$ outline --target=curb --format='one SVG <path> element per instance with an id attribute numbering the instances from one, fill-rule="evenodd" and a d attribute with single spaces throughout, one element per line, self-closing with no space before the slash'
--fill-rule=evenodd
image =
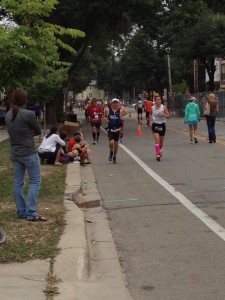
<path id="1" fill-rule="evenodd" d="M 54 299 L 59 300 L 88 300 L 92 299 L 101 300 L 112 300 L 116 299 L 125 300 L 133 300 L 128 289 L 126 279 L 121 269 L 117 253 L 112 234 L 110 229 L 106 212 L 102 207 L 98 205 L 90 208 L 88 204 L 100 204 L 101 198 L 97 186 L 93 170 L 91 165 L 87 165 L 83 168 L 78 164 L 68 164 L 67 172 L 64 204 L 66 209 L 66 216 L 65 214 L 66 225 L 58 246 L 62 250 L 55 259 L 53 266 L 53 276 L 55 279 L 55 286 L 58 293 L 54 295 Z M 82 210 L 77 205 L 74 199 L 82 200 L 86 204 L 88 208 Z"/>
<path id="2" fill-rule="evenodd" d="M 60 254 L 55 259 L 53 269 L 54 276 L 56 276 L 58 292 L 57 299 L 69 300 L 74 298 L 74 292 L 76 289 L 76 282 L 79 280 L 84 280 L 88 278 L 89 271 L 88 264 L 88 248 L 86 234 L 84 215 L 82 211 L 77 207 L 73 201 L 74 197 L 79 194 L 81 187 L 81 168 L 79 164 L 68 164 L 67 168 L 66 185 L 65 190 L 64 205 L 66 209 L 66 216 L 65 214 L 66 225 L 58 246 L 61 250 Z"/>

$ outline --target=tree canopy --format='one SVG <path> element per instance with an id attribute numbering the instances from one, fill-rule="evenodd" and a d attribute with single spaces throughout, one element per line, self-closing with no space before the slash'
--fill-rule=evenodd
<path id="1" fill-rule="evenodd" d="M 168 88 L 168 78 L 167 55 L 170 54 L 172 64 L 171 68 L 174 84 L 186 83 L 193 88 L 193 60 L 197 59 L 208 72 L 210 80 L 210 89 L 214 90 L 215 57 L 224 57 L 225 42 L 223 35 L 225 28 L 225 3 L 212 0 L 111 0 L 107 1 L 99 0 L 45 0 L 41 1 L 37 0 L 1 0 L 1 19 L 6 17 L 14 21 L 14 25 L 0 24 L 0 64 L 1 74 L 0 85 L 8 88 L 15 86 L 23 86 L 38 94 L 39 90 L 43 94 L 50 95 L 64 87 L 79 92 L 93 79 L 97 79 L 99 86 L 115 94 L 121 94 L 121 90 L 131 90 L 134 86 L 139 90 L 156 89 L 162 92 L 163 88 Z"/>
<path id="2" fill-rule="evenodd" d="M 67 76 L 70 63 L 60 60 L 59 47 L 73 55 L 77 54 L 75 49 L 62 41 L 62 36 L 67 35 L 73 38 L 84 37 L 84 33 L 78 30 L 67 28 L 49 23 L 45 19 L 49 17 L 57 2 L 56 0 L 50 0 L 42 1 L 36 0 L 30 1 L 24 0 L 19 2 L 12 0 L 1 0 L 5 15 L 15 22 L 9 26 L 3 23 L 0 27 L 0 63 L 1 75 L 0 84 L 7 89 L 14 87 L 22 86 L 36 93 L 45 91 L 44 95 L 48 96 L 61 87 Z"/>

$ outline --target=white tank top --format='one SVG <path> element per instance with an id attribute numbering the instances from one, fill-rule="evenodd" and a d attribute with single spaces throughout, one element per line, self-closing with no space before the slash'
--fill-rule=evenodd
<path id="1" fill-rule="evenodd" d="M 143 106 L 143 102 L 140 100 L 138 100 L 137 105 L 138 108 L 142 108 Z"/>
<path id="2" fill-rule="evenodd" d="M 153 122 L 159 124 L 166 123 L 166 118 L 163 116 L 159 116 L 159 113 L 164 113 L 164 106 L 162 103 L 159 109 L 156 109 L 155 104 L 152 108 L 152 112 Z"/>

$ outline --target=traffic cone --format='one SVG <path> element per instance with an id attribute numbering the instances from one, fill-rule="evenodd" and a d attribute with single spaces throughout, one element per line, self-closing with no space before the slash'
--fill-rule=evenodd
<path id="1" fill-rule="evenodd" d="M 142 132 L 140 122 L 138 122 L 138 127 L 136 133 L 136 135 L 141 136 L 142 134 Z"/>

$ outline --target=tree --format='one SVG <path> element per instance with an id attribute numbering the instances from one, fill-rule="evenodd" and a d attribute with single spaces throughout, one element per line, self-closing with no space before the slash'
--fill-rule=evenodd
<path id="1" fill-rule="evenodd" d="M 2 75 L 0 81 L 1 85 L 7 88 L 14 86 L 22 86 L 32 91 L 36 90 L 36 94 L 40 90 L 41 96 L 46 95 L 47 98 L 56 90 L 60 88 L 67 75 L 69 64 L 60 60 L 59 53 L 59 47 L 61 47 L 75 56 L 76 50 L 62 41 L 62 36 L 67 35 L 74 39 L 78 37 L 84 37 L 84 33 L 78 30 L 63 27 L 58 25 L 54 25 L 45 21 L 52 11 L 57 3 L 57 0 L 48 0 L 44 1 L 34 0 L 33 1 L 23 0 L 19 2 L 14 0 L 2 0 L 2 4 L 4 11 L 15 21 L 13 26 L 9 27 L 5 26 L 4 24 L 0 26 L 0 50 L 0 67 Z"/>
<path id="2" fill-rule="evenodd" d="M 168 88 L 168 75 L 167 60 L 164 51 L 160 47 L 156 40 L 152 40 L 142 29 L 137 31 L 127 46 L 119 62 L 122 81 L 123 87 L 127 90 L 131 91 L 135 85 L 138 94 L 144 90 L 148 91 L 152 90 L 156 90 L 162 93 L 164 88 Z"/>
<path id="3" fill-rule="evenodd" d="M 210 85 L 209 89 L 212 91 L 215 89 L 214 76 L 216 70 L 215 61 L 215 57 L 224 57 L 225 42 L 223 36 L 225 28 L 225 16 L 215 11 L 216 10 L 214 5 L 214 12 L 209 8 L 210 1 L 200 1 L 202 0 L 194 1 L 189 0 L 185 1 L 168 1 L 168 10 L 165 28 L 166 33 L 165 38 L 170 46 L 170 50 L 173 55 L 177 57 L 181 57 L 187 60 L 193 61 L 194 59 L 198 59 L 200 63 L 204 65 L 209 77 Z M 221 4 L 224 10 L 224 5 Z"/>
<path id="4" fill-rule="evenodd" d="M 132 31 L 134 26 L 138 25 L 140 27 L 145 23 L 152 24 L 151 29 L 151 34 L 155 34 L 160 21 L 160 14 L 162 11 L 162 1 L 156 0 L 151 1 L 139 0 L 138 1 L 128 0 L 123 1 L 119 0 L 108 0 L 110 1 L 96 0 L 92 1 L 86 0 L 79 0 L 75 1 L 71 0 L 61 0 L 52 15 L 50 20 L 64 26 L 69 26 L 77 28 L 85 32 L 86 36 L 83 40 L 75 40 L 73 46 L 77 49 L 79 49 L 76 57 L 67 57 L 68 60 L 71 61 L 72 65 L 69 72 L 69 77 L 67 83 L 68 90 L 73 81 L 76 85 L 77 76 L 77 72 L 76 72 L 78 65 L 83 63 L 82 59 L 87 50 L 91 47 L 91 51 L 94 55 L 104 57 L 108 62 L 108 53 L 101 50 L 104 49 L 111 51 L 110 46 L 113 45 L 124 44 L 124 36 L 127 36 Z M 62 58 L 66 54 L 62 52 Z"/>

